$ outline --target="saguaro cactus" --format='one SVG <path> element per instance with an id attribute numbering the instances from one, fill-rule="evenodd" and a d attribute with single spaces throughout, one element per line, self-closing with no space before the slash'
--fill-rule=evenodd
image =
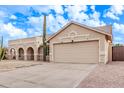
<path id="1" fill-rule="evenodd" d="M 44 15 L 44 19 L 43 28 L 43 61 L 46 61 L 46 15 Z"/>
<path id="2" fill-rule="evenodd" d="M 0 48 L 0 61 L 4 58 L 5 54 L 5 49 L 3 47 L 3 36 L 1 37 Z"/>

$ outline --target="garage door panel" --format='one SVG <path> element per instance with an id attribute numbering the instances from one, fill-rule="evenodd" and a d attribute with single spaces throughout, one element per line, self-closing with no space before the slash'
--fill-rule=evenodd
<path id="1" fill-rule="evenodd" d="M 98 41 L 91 41 L 89 42 L 83 42 L 73 43 L 59 44 L 55 44 L 54 47 L 54 61 L 57 62 L 64 62 L 79 63 L 98 63 L 98 58 L 99 60 L 98 53 L 99 50 L 98 45 Z"/>

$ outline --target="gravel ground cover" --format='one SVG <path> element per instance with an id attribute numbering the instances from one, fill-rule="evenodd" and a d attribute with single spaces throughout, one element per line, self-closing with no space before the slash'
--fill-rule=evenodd
<path id="1" fill-rule="evenodd" d="M 80 83 L 78 87 L 81 88 L 124 88 L 124 62 L 112 62 L 106 65 L 104 64 L 101 64 L 97 65 L 95 69 L 93 69 L 93 71 Z"/>

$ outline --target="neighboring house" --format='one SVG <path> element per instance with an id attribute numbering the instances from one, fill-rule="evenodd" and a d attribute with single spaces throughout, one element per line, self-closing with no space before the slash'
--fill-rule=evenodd
<path id="1" fill-rule="evenodd" d="M 106 63 L 112 60 L 112 28 L 111 26 L 95 27 L 97 28 L 91 27 L 77 23 L 72 21 L 73 22 L 70 22 L 61 29 L 55 34 L 48 39 L 49 43 L 50 50 L 49 53 L 50 51 L 49 57 L 50 55 L 50 61 L 56 62 L 81 63 Z"/>
<path id="2" fill-rule="evenodd" d="M 55 62 L 77 63 L 106 63 L 112 60 L 112 27 L 110 26 L 92 27 L 80 24 L 76 22 L 71 21 L 56 33 L 48 38 L 47 40 L 49 43 L 49 55 L 50 59 L 48 60 Z M 35 37 L 22 39 L 13 40 L 9 41 L 9 57 L 10 59 L 23 60 L 42 60 L 42 53 L 43 55 L 42 46 L 42 38 L 40 35 L 39 37 Z"/>
<path id="3" fill-rule="evenodd" d="M 36 60 L 34 61 L 40 60 L 44 60 L 42 59 L 43 55 L 43 48 L 42 44 L 43 44 L 42 40 L 42 36 L 38 36 L 36 37 L 26 38 L 14 40 L 10 40 L 8 43 L 8 47 L 9 45 L 8 50 L 8 56 L 10 60 L 15 60 L 13 59 L 18 60 Z M 47 38 L 49 37 L 48 35 Z"/>

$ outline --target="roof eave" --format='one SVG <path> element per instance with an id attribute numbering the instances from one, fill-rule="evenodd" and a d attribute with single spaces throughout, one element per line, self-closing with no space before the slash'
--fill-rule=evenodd
<path id="1" fill-rule="evenodd" d="M 79 23 L 72 21 L 71 21 L 64 26 L 58 31 L 56 33 L 49 37 L 47 41 L 49 41 L 63 30 L 67 28 L 69 25 L 74 24 L 78 25 L 82 27 L 84 27 L 88 29 L 90 29 L 99 33 L 112 37 L 112 35 L 108 33 L 104 32 L 101 31 L 101 32 L 98 30 L 94 28 L 88 27 L 90 26 L 83 25 Z"/>

